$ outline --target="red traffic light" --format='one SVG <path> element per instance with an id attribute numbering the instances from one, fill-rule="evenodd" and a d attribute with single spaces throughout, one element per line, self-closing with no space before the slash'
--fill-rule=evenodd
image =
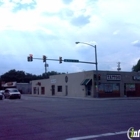
<path id="1" fill-rule="evenodd" d="M 28 62 L 33 61 L 33 56 L 34 55 L 30 54 L 29 55 L 27 58 L 27 60 L 30 61 Z"/>

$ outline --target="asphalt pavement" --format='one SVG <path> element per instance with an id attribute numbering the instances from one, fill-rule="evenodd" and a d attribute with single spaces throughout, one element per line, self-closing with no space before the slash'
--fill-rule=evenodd
<path id="1" fill-rule="evenodd" d="M 91 140 L 124 140 L 128 140 L 127 134 L 127 130 L 131 127 L 135 127 L 135 131 L 140 129 L 140 120 L 139 122 L 140 114 L 140 98 L 108 98 L 104 99 L 76 98 L 69 98 L 38 96 L 26 95 L 22 95 L 22 99 L 5 99 L 2 101 L 0 101 L 0 140 L 31 140 L 29 139 L 36 140 L 80 140 L 84 139 Z"/>

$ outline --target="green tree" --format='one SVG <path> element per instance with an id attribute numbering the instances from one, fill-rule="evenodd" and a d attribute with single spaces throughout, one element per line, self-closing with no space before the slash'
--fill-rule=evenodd
<path id="1" fill-rule="evenodd" d="M 136 72 L 140 71 L 140 58 L 137 63 L 137 64 L 132 67 L 132 71 L 136 71 Z"/>
<path id="2" fill-rule="evenodd" d="M 24 82 L 25 74 L 25 72 L 21 71 L 16 71 L 14 68 L 13 70 L 9 70 L 11 71 L 4 73 L 6 74 L 1 75 L 1 80 L 7 82 L 11 81 Z"/>
<path id="3" fill-rule="evenodd" d="M 11 70 L 2 75 L 1 76 L 0 80 L 6 82 L 16 81 L 16 82 L 20 83 L 24 82 L 27 83 L 33 80 L 44 79 L 49 78 L 49 76 L 54 75 L 63 74 L 65 73 L 60 73 L 53 71 L 47 73 L 47 76 L 44 72 L 42 75 L 35 75 L 28 73 L 23 72 L 25 71 L 17 71 L 14 69 L 12 70 Z"/>

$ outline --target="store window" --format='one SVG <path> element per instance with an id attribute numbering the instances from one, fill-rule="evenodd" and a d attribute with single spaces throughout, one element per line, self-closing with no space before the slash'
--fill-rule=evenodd
<path id="1" fill-rule="evenodd" d="M 136 96 L 136 85 L 134 84 L 128 83 L 124 85 L 124 95 L 128 97 L 131 97 Z"/>
<path id="2" fill-rule="evenodd" d="M 135 91 L 135 84 L 126 84 L 126 91 Z"/>
<path id="3" fill-rule="evenodd" d="M 58 92 L 62 92 L 62 86 L 58 86 Z"/>
<path id="4" fill-rule="evenodd" d="M 109 84 L 103 84 L 99 85 L 99 93 L 119 93 L 120 88 L 119 84 L 114 83 L 116 84 L 111 83 Z"/>

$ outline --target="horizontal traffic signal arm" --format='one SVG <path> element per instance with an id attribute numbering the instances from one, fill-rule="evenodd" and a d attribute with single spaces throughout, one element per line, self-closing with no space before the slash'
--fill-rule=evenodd
<path id="1" fill-rule="evenodd" d="M 93 64 L 97 64 L 94 62 L 81 61 L 78 60 L 78 62 L 70 62 L 73 63 L 82 63 Z M 50 59 L 46 58 L 46 60 L 55 61 L 59 61 L 59 59 Z M 43 60 L 42 58 L 41 58 L 34 58 L 32 59 Z M 63 61 L 62 59 L 62 61 L 67 62 L 65 61 L 64 60 L 69 60 L 68 59 L 64 59 Z"/>

